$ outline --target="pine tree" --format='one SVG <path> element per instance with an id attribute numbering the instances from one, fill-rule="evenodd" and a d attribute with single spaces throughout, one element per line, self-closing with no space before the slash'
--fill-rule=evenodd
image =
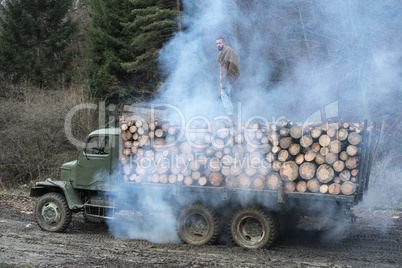
<path id="1" fill-rule="evenodd" d="M 89 31 L 88 68 L 90 79 L 90 95 L 100 98 L 107 99 L 118 93 L 122 93 L 122 89 L 127 87 L 130 77 L 130 75 L 122 68 L 121 63 L 130 59 L 131 55 L 129 43 L 131 38 L 131 33 L 124 29 L 123 24 L 132 21 L 133 17 L 131 13 L 132 5 L 129 0 L 94 0 L 92 3 L 91 27 Z"/>
<path id="2" fill-rule="evenodd" d="M 12 80 L 12 82 L 17 83 L 23 79 L 27 79 L 33 84 L 41 87 L 46 86 L 51 86 L 54 82 L 66 79 L 66 71 L 72 59 L 72 54 L 68 47 L 73 40 L 77 29 L 77 24 L 67 17 L 68 12 L 71 5 L 72 0 L 6 0 L 1 7 L 4 16 L 0 19 L 1 26 L 0 41 L 0 71 Z"/>
<path id="3" fill-rule="evenodd" d="M 179 12 L 175 9 L 177 1 L 173 0 L 131 0 L 134 7 L 132 14 L 136 17 L 133 21 L 124 25 L 127 30 L 133 32 L 133 37 L 131 40 L 131 49 L 134 57 L 134 61 L 127 61 L 122 64 L 125 70 L 135 74 L 136 82 L 136 97 L 151 97 L 157 92 L 157 86 L 161 79 L 161 73 L 157 65 L 157 61 L 158 55 L 165 42 L 169 40 L 177 29 L 177 20 Z"/>

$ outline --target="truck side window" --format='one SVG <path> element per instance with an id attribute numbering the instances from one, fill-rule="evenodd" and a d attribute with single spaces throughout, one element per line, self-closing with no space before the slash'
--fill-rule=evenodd
<path id="1" fill-rule="evenodd" d="M 110 153 L 109 137 L 107 136 L 94 136 L 89 140 L 85 149 L 86 153 L 89 154 L 96 154 L 105 155 Z"/>

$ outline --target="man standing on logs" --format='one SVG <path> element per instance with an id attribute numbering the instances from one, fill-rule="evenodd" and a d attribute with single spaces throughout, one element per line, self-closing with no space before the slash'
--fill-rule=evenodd
<path id="1" fill-rule="evenodd" d="M 232 101 L 231 97 L 231 93 L 236 81 L 240 74 L 240 71 L 238 61 L 238 57 L 234 50 L 230 46 L 226 45 L 223 37 L 219 37 L 216 41 L 217 47 L 220 52 L 218 57 L 218 61 L 220 64 L 220 85 L 221 91 L 219 97 L 222 101 L 226 113 L 234 122 L 234 115 L 233 117 L 234 110 Z"/>

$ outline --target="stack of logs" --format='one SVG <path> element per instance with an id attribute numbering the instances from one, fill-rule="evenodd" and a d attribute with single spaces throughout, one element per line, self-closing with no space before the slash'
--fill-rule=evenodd
<path id="1" fill-rule="evenodd" d="M 288 192 L 306 192 L 350 195 L 356 192 L 358 184 L 359 163 L 361 151 L 363 124 L 343 122 L 336 123 L 314 124 L 303 126 L 285 120 L 279 123 L 251 124 L 249 128 L 242 127 L 229 127 L 223 124 L 208 126 L 202 123 L 192 126 L 184 132 L 173 122 L 148 122 L 129 120 L 122 122 L 120 127 L 121 135 L 121 171 L 125 182 L 141 182 L 170 184 L 179 183 L 189 186 L 225 186 L 231 188 L 266 190 L 277 190 L 281 186 Z"/>

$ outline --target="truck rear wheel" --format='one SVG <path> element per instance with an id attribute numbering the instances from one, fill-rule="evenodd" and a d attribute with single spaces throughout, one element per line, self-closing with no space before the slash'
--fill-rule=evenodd
<path id="1" fill-rule="evenodd" d="M 278 221 L 275 214 L 266 211 L 260 208 L 243 208 L 234 213 L 229 225 L 229 232 L 234 243 L 241 247 L 251 249 L 257 249 L 272 245 L 278 239 L 279 230 Z"/>
<path id="2" fill-rule="evenodd" d="M 35 208 L 35 214 L 36 220 L 41 229 L 51 232 L 61 232 L 65 231 L 68 227 L 71 221 L 72 217 L 72 213 L 67 204 L 65 197 L 59 193 L 51 192 L 42 196 L 38 201 Z"/>
<path id="3" fill-rule="evenodd" d="M 197 204 L 184 208 L 178 217 L 178 233 L 181 239 L 186 243 L 194 245 L 199 245 L 210 244 L 214 243 L 217 239 L 219 235 L 220 231 L 219 224 L 219 219 L 213 210 L 200 204 Z"/>

